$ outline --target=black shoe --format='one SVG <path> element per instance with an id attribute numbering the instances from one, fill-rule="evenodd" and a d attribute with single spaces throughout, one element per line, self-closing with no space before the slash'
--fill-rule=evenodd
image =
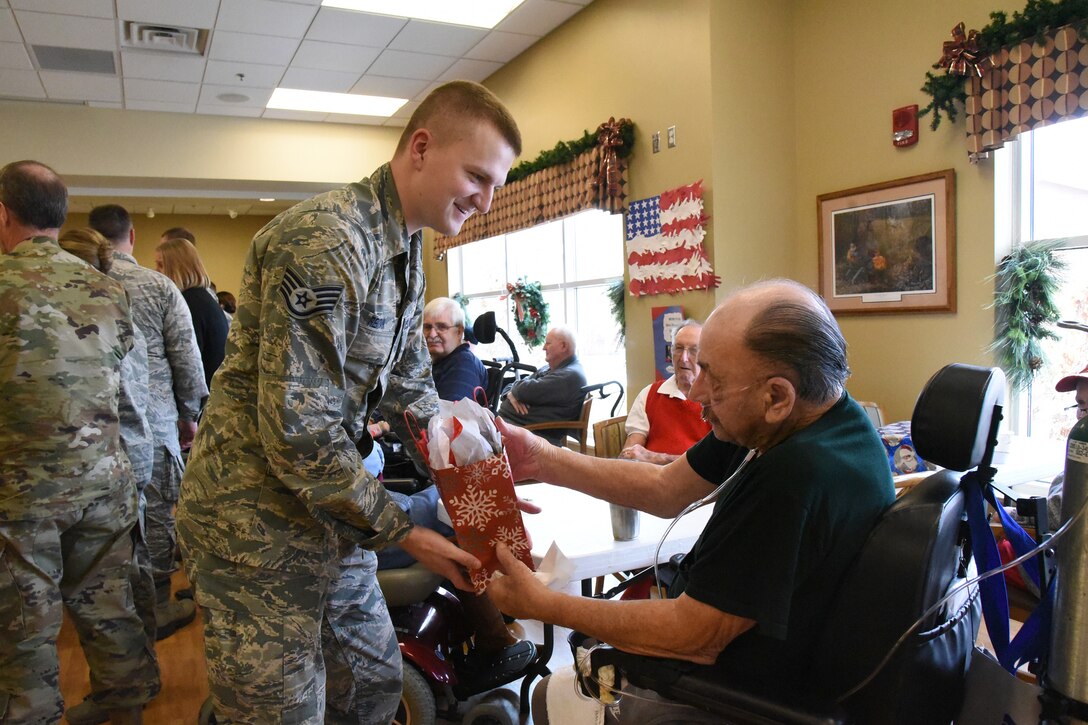
<path id="1" fill-rule="evenodd" d="M 476 650 L 472 650 L 466 656 L 458 670 L 463 686 L 478 692 L 501 686 L 518 678 L 536 659 L 536 645 L 528 640 L 522 640 L 506 647 L 497 653 L 483 654 Z"/>

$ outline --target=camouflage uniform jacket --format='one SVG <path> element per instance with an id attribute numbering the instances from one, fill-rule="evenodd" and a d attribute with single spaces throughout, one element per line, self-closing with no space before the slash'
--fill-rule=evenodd
<path id="1" fill-rule="evenodd" d="M 409 408 L 423 425 L 438 408 L 422 333 L 423 281 L 421 234 L 408 235 L 390 168 L 385 164 L 369 178 L 301 203 L 272 220 L 254 237 L 244 269 L 237 308 L 221 366 L 186 469 L 177 513 L 183 546 L 246 565 L 324 577 L 335 570 L 340 536 L 372 549 L 403 539 L 412 523 L 362 464 L 372 445 L 365 423 L 376 406 L 406 442 L 403 412 Z"/>
<path id="2" fill-rule="evenodd" d="M 154 439 L 147 415 L 150 394 L 149 385 L 149 367 L 146 341 L 139 327 L 133 325 L 133 348 L 122 362 L 121 375 L 122 393 L 119 406 L 122 445 L 130 460 L 137 489 L 141 491 L 152 475 L 154 452 Z"/>
<path id="3" fill-rule="evenodd" d="M 177 420 L 196 421 L 202 400 L 208 393 L 189 309 L 180 292 L 171 280 L 157 271 L 141 267 L 131 255 L 115 252 L 109 275 L 124 284 L 130 296 L 133 320 L 145 337 L 149 368 L 149 401 L 147 417 L 157 444 L 165 446 L 176 456 L 181 456 L 177 427 Z"/>
<path id="4" fill-rule="evenodd" d="M 128 458 L 121 449 L 118 407 L 122 361 L 134 343 L 127 296 L 123 287 L 64 250 L 50 237 L 38 237 L 21 242 L 10 254 L 0 254 L 0 401 L 0 520 L 39 519 L 80 508 L 127 485 L 135 495 Z"/>

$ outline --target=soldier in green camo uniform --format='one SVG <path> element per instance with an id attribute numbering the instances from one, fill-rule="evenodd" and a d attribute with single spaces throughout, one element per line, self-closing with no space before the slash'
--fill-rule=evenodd
<path id="1" fill-rule="evenodd" d="M 155 581 L 156 600 L 154 612 L 157 639 L 161 640 L 194 620 L 196 608 L 191 600 L 171 600 L 171 575 L 177 568 L 174 508 L 177 502 L 183 467 L 181 452 L 191 444 L 202 402 L 208 393 L 190 312 L 176 285 L 166 276 L 138 264 L 132 254 L 136 241 L 130 214 L 120 205 L 110 204 L 92 208 L 88 218 L 91 226 L 113 244 L 113 262 L 109 275 L 123 284 L 130 295 L 133 320 L 147 341 L 149 365 L 149 400 L 146 414 L 155 439 L 152 475 L 144 490 L 145 502 L 144 532 Z M 88 725 L 98 720 L 88 716 L 73 725 Z"/>
<path id="2" fill-rule="evenodd" d="M 150 650 L 153 657 L 156 637 L 155 590 L 151 561 L 144 536 L 145 487 L 152 475 L 154 452 L 154 439 L 146 414 L 149 397 L 149 367 L 146 341 L 138 326 L 132 325 L 133 348 L 122 362 L 119 413 L 121 444 L 130 461 L 138 497 L 137 523 L 132 529 L 134 549 L 131 577 L 136 612 L 142 619 Z M 57 240 L 64 250 L 82 259 L 103 274 L 108 273 L 112 265 L 112 244 L 92 228 L 68 230 Z M 108 721 L 108 714 L 96 701 L 93 695 L 66 711 L 65 716 L 70 725 L 95 725 Z"/>
<path id="3" fill-rule="evenodd" d="M 205 622 L 205 648 L 214 713 L 217 723 L 389 723 L 400 699 L 401 660 L 386 606 L 376 582 L 374 549 L 396 542 L 426 566 L 468 589 L 464 568 L 478 567 L 480 562 L 433 531 L 415 526 L 362 464 L 373 443 L 367 430 L 368 415 L 377 408 L 406 441 L 403 413 L 410 409 L 423 425 L 438 409 L 421 325 L 423 304 L 422 227 L 454 235 L 473 212 L 485 212 L 521 147 L 516 124 L 496 97 L 477 83 L 453 82 L 437 89 L 418 107 L 402 136 L 393 160 L 362 181 L 301 203 L 274 219 L 255 236 L 246 262 L 234 322 L 184 478 L 178 512 L 179 537 Z"/>
<path id="4" fill-rule="evenodd" d="M 89 665 L 94 696 L 115 723 L 139 723 L 143 706 L 158 688 L 158 672 L 140 620 L 133 608 L 129 569 L 133 551 L 131 533 L 138 511 L 129 460 L 121 449 L 118 411 L 122 361 L 132 346 L 132 326 L 124 288 L 60 248 L 55 237 L 66 216 L 67 191 L 52 169 L 36 162 L 24 161 L 6 165 L 0 172 L 0 357 L 0 527 L 0 723 L 57 723 L 62 713 L 56 642 L 62 619 L 62 602 L 71 614 Z"/>

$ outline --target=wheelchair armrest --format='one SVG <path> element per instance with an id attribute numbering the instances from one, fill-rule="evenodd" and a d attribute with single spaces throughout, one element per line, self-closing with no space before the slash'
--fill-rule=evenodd
<path id="1" fill-rule="evenodd" d="M 783 703 L 731 686 L 716 679 L 704 670 L 692 671 L 692 664 L 682 661 L 631 654 L 607 647 L 593 650 L 592 665 L 594 671 L 605 664 L 612 664 L 635 686 L 655 691 L 667 698 L 691 705 L 723 717 L 726 721 L 740 725 L 845 725 L 850 721 L 838 707 L 821 703 Z"/>
<path id="2" fill-rule="evenodd" d="M 383 478 L 382 482 L 386 489 L 409 496 L 419 492 L 430 483 L 412 478 Z"/>

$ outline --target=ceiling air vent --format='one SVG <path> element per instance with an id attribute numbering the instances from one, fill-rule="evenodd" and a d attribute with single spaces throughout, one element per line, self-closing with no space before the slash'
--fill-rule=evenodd
<path id="1" fill-rule="evenodd" d="M 127 48 L 165 52 L 199 55 L 203 55 L 207 46 L 208 30 L 203 29 L 155 24 L 132 21 L 125 21 L 123 27 L 123 45 Z"/>
<path id="2" fill-rule="evenodd" d="M 34 55 L 40 70 L 107 74 L 116 75 L 116 70 L 113 52 L 109 51 L 40 45 L 32 45 Z"/>

